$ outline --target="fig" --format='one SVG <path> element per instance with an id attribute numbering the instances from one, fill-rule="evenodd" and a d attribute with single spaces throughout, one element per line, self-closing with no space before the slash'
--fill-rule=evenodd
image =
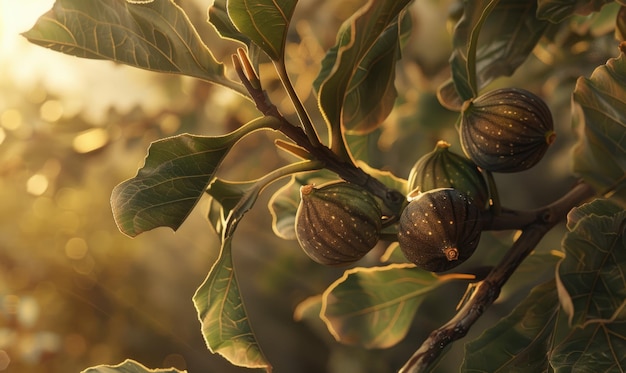
<path id="1" fill-rule="evenodd" d="M 373 196 L 364 189 L 354 184 L 346 182 L 336 182 L 317 188 L 312 185 L 305 185 L 300 188 L 301 199 L 296 214 L 295 226 L 297 240 L 305 253 L 313 260 L 321 264 L 332 266 L 340 266 L 352 263 L 360 259 L 372 249 L 378 241 L 382 224 L 380 207 Z"/>
<path id="2" fill-rule="evenodd" d="M 463 105 L 461 116 L 460 133 L 462 147 L 467 156 L 481 168 L 494 172 L 506 173 L 523 171 L 532 167 L 539 162 L 555 139 L 552 115 L 546 103 L 538 96 L 526 90 L 515 88 L 505 88 L 490 91 L 472 100 L 466 101 Z"/>
<path id="3" fill-rule="evenodd" d="M 472 161 L 465 157 L 450 151 L 450 144 L 444 141 L 439 141 L 433 151 L 421 157 L 415 164 L 410 172 L 408 180 L 409 191 L 412 193 L 424 192 L 429 190 L 441 188 L 453 188 L 467 195 L 473 199 L 474 204 L 480 208 L 484 208 L 489 198 L 488 187 L 482 174 L 476 165 Z"/>
<path id="4" fill-rule="evenodd" d="M 433 272 L 440 272 L 449 270 L 461 264 L 473 254 L 478 245 L 483 224 L 481 217 L 481 211 L 466 194 L 451 188 L 441 188 L 420 193 L 407 204 L 400 217 L 398 239 L 399 245 L 405 257 L 419 268 Z"/>

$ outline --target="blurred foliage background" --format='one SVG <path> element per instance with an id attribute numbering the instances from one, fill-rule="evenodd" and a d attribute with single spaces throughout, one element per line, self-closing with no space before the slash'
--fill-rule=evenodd
<path id="1" fill-rule="evenodd" d="M 26 0 L 0 3 L 0 307 L 0 372 L 76 372 L 96 364 L 116 364 L 129 357 L 151 367 L 174 367 L 192 372 L 242 372 L 206 350 L 191 298 L 217 257 L 218 241 L 205 219 L 202 203 L 177 233 L 159 229 L 132 240 L 118 232 L 110 212 L 109 197 L 114 185 L 136 174 L 151 141 L 183 132 L 205 135 L 224 134 L 258 115 L 251 103 L 224 89 L 184 77 L 152 73 L 102 61 L 82 60 L 32 45 L 19 36 L 53 5 L 53 0 Z M 270 214 L 261 202 L 244 220 L 235 239 L 235 263 L 249 315 L 259 341 L 277 372 L 389 372 L 399 368 L 428 333 L 451 317 L 465 288 L 455 285 L 420 308 L 414 326 L 404 343 L 385 351 L 372 351 L 337 344 L 320 323 L 294 322 L 293 309 L 306 298 L 320 293 L 344 271 L 322 267 L 310 261 L 293 241 L 283 241 L 272 235 Z M 551 34 L 552 39 L 541 44 L 523 67 L 510 78 L 498 80 L 493 86 L 522 86 L 545 95 L 555 115 L 558 140 L 541 164 L 528 172 L 497 177 L 504 204 L 514 208 L 534 208 L 554 200 L 572 185 L 570 153 L 574 140 L 570 122 L 569 101 L 575 80 L 618 53 L 611 29 L 599 15 L 577 18 Z M 413 3 L 413 36 L 404 52 L 396 83 L 399 93 L 396 109 L 368 144 L 372 165 L 406 177 L 414 161 L 444 138 L 460 153 L 455 126 L 457 115 L 439 106 L 435 93 L 438 86 L 449 77 L 450 31 L 459 9 L 458 2 L 425 0 Z M 326 49 L 333 45 L 338 26 L 364 1 L 305 1 L 298 4 L 287 50 L 288 65 L 295 87 L 315 119 L 318 114 L 311 87 Z M 272 134 L 259 133 L 245 139 L 227 158 L 219 175 L 236 181 L 256 178 L 286 162 L 274 148 Z M 466 341 L 509 311 L 533 284 L 552 274 L 541 272 L 549 251 L 560 247 L 561 227 L 547 237 L 504 292 L 502 298 L 473 329 Z M 227 62 L 236 45 L 220 40 L 205 19 L 210 0 L 179 0 L 218 59 Z M 477 254 L 463 268 L 493 265 L 512 240 L 513 232 L 486 233 Z M 261 60 L 260 71 L 273 101 L 286 116 L 295 118 L 293 108 L 283 92 L 270 64 Z M 358 265 L 375 265 L 382 248 L 363 259 Z M 443 368 L 459 364 L 449 353 Z M 266 202 L 278 184 L 262 195 Z"/>

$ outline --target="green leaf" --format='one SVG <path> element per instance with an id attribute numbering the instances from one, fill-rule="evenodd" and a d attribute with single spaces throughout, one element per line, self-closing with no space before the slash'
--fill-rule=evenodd
<path id="1" fill-rule="evenodd" d="M 323 293 L 323 301 L 320 316 L 327 326 L 329 331 L 338 341 L 348 344 L 360 344 L 367 348 L 385 348 L 395 345 L 405 336 L 413 320 L 416 310 L 430 292 L 436 291 L 441 284 L 452 279 L 468 278 L 462 275 L 453 275 L 437 277 L 435 274 L 417 269 L 413 264 L 393 264 L 383 267 L 361 268 L 349 269 Z"/>
<path id="2" fill-rule="evenodd" d="M 248 37 L 240 32 L 232 22 L 228 14 L 227 5 L 228 0 L 215 0 L 212 6 L 211 5 L 208 12 L 209 16 L 208 21 L 222 37 L 228 39 L 240 42 L 245 45 L 250 45 L 251 41 Z"/>
<path id="3" fill-rule="evenodd" d="M 122 363 L 118 365 L 113 366 L 109 365 L 101 365 L 93 367 L 87 369 L 82 371 L 81 373 L 184 373 L 187 371 L 181 371 L 173 368 L 169 369 L 149 369 L 137 362 L 129 359 L 127 359 Z"/>
<path id="4" fill-rule="evenodd" d="M 275 235 L 287 240 L 292 240 L 296 239 L 295 228 L 295 217 L 300 200 L 300 187 L 309 184 L 321 185 L 332 180 L 336 180 L 336 176 L 329 171 L 324 170 L 292 176 L 289 182 L 274 193 L 269 202 L 268 205 L 272 218 L 272 228 Z"/>
<path id="5" fill-rule="evenodd" d="M 593 202 L 569 214 L 576 217 L 577 223 L 569 223 L 570 230 L 563 240 L 564 258 L 557 268 L 557 276 L 561 301 L 569 317 L 570 325 L 579 326 L 591 321 L 614 319 L 616 313 L 626 305 L 626 211 L 622 210 L 616 212 L 614 208 L 606 207 L 606 202 Z M 581 217 L 582 213 L 588 216 Z"/>
<path id="6" fill-rule="evenodd" d="M 396 62 L 401 56 L 401 50 L 412 28 L 411 17 L 408 11 L 402 11 L 399 16 L 401 21 L 394 20 L 380 35 L 360 62 L 358 67 L 353 70 L 353 75 L 347 88 L 343 106 L 342 123 L 345 130 L 353 134 L 366 134 L 377 128 L 389 114 L 393 108 L 397 94 L 394 83 Z M 324 80 L 336 63 L 336 52 L 329 53 L 323 62 L 322 73 L 315 81 Z M 343 32 L 350 36 L 351 30 L 350 23 Z M 332 48 L 336 50 L 341 46 L 336 45 Z"/>
<path id="7" fill-rule="evenodd" d="M 573 209 L 567 214 L 567 228 L 569 231 L 573 231 L 581 220 L 592 215 L 612 217 L 624 210 L 622 208 L 609 200 L 605 199 L 595 199 L 593 202 L 584 204 Z"/>
<path id="8" fill-rule="evenodd" d="M 57 0 L 52 9 L 38 19 L 34 27 L 22 34 L 31 42 L 64 53 L 84 58 L 106 59 L 140 68 L 154 71 L 187 75 L 195 77 L 225 86 L 247 96 L 243 86 L 225 77 L 223 64 L 217 62 L 210 51 L 203 42 L 184 11 L 173 0 L 155 0 L 148 3 L 134 4 L 121 0 L 86 1 L 82 0 Z"/>
<path id="9" fill-rule="evenodd" d="M 591 323 L 582 328 L 574 328 L 568 336 L 562 340 L 550 354 L 550 362 L 556 373 L 583 372 L 622 372 L 626 371 L 626 333 L 626 308 L 622 308 L 614 320 L 607 322 Z"/>
<path id="10" fill-rule="evenodd" d="M 253 333 L 241 296 L 232 261 L 232 236 L 227 236 L 223 238 L 220 255 L 203 283 L 197 290 L 193 299 L 202 327 L 202 333 L 210 351 L 221 355 L 234 365 L 250 368 L 263 368 L 270 373 L 271 367 L 264 355 Z"/>
<path id="11" fill-rule="evenodd" d="M 346 21 L 338 35 L 336 45 L 330 50 L 322 63 L 322 70 L 314 84 L 318 91 L 318 100 L 331 134 L 331 147 L 335 153 L 347 156 L 342 131 L 344 102 L 352 89 L 356 95 L 351 100 L 352 107 L 349 111 L 361 110 L 365 108 L 358 98 L 364 95 L 365 84 L 375 87 L 375 95 L 389 101 L 390 94 L 396 94 L 389 89 L 389 77 L 394 72 L 388 61 L 397 59 L 399 48 L 400 32 L 397 23 L 397 18 L 410 1 L 406 0 L 397 1 L 387 0 L 377 1 L 369 0 L 354 16 Z M 352 113 L 351 126 L 357 128 L 359 117 Z M 383 110 L 372 117 L 377 118 L 389 108 Z M 354 91 L 354 87 L 362 86 L 362 90 Z M 358 76 L 353 84 L 351 82 L 358 72 Z M 377 73 L 384 73 L 381 77 L 376 76 Z M 377 71 L 367 71 L 375 67 Z M 379 82 L 374 82 L 380 78 Z"/>
<path id="12" fill-rule="evenodd" d="M 613 189 L 612 199 L 620 203 L 622 207 L 626 206 L 626 135 L 626 71 L 626 58 L 623 51 L 618 58 L 611 59 L 605 64 L 595 69 L 590 78 L 579 77 L 573 95 L 574 125 L 577 129 L 579 136 L 574 152 L 574 171 L 583 177 L 583 179 L 600 191 L 604 192 L 609 188 Z"/>
<path id="13" fill-rule="evenodd" d="M 198 312 L 204 337 L 210 350 L 219 353 L 235 365 L 252 368 L 264 368 L 271 372 L 271 367 L 264 357 L 252 331 L 237 283 L 232 261 L 232 238 L 237 226 L 246 212 L 252 208 L 261 192 L 272 182 L 289 175 L 320 168 L 319 162 L 303 161 L 282 167 L 257 180 L 241 182 L 233 182 L 217 179 L 211 184 L 207 192 L 212 197 L 209 218 L 221 237 L 222 246 L 220 256 L 213 266 L 207 278 L 194 295 L 194 303 Z"/>
<path id="14" fill-rule="evenodd" d="M 207 190 L 207 192 L 211 197 L 209 201 L 209 208 L 207 218 L 218 235 L 224 235 L 226 222 L 231 210 L 244 198 L 246 191 L 253 187 L 256 181 L 238 182 L 232 182 L 217 178 L 212 181 Z"/>
<path id="15" fill-rule="evenodd" d="M 548 365 L 547 355 L 556 325 L 559 313 L 559 305 L 555 283 L 553 280 L 534 288 L 527 298 L 515 308 L 513 312 L 498 322 L 495 326 L 485 330 L 479 338 L 466 344 L 465 351 L 465 356 L 461 371 L 466 372 L 543 372 L 547 371 Z"/>
<path id="16" fill-rule="evenodd" d="M 259 0 L 255 1 L 247 0 L 227 0 L 227 6 L 228 14 L 232 21 L 239 31 L 247 36 L 265 52 L 274 61 L 282 61 L 284 54 L 285 41 L 291 18 L 296 6 L 298 0 Z"/>
<path id="17" fill-rule="evenodd" d="M 593 12 L 599 11 L 603 5 L 613 2 L 613 0 L 538 0 L 537 18 L 541 19 L 545 19 L 557 24 L 570 16 L 576 14 L 584 16 L 588 15 Z"/>
<path id="18" fill-rule="evenodd" d="M 501 0 L 494 7 L 493 0 L 466 1 L 463 15 L 455 27 L 453 37 L 454 50 L 450 61 L 454 83 L 461 102 L 476 96 L 481 89 L 496 78 L 503 76 L 509 76 L 525 61 L 550 23 L 536 18 L 536 1 Z M 452 103 L 460 100 L 453 100 L 450 96 L 450 90 L 446 88 L 445 93 L 448 102 Z"/>
<path id="19" fill-rule="evenodd" d="M 120 231 L 132 237 L 152 229 L 165 226 L 177 230 L 197 203 L 214 175 L 221 162 L 235 143 L 248 134 L 262 128 L 274 128 L 278 124 L 277 120 L 270 117 L 262 117 L 247 124 L 227 135 L 214 137 L 197 136 L 184 134 L 154 142 L 149 149 L 144 166 L 140 168 L 136 176 L 119 184 L 114 188 L 111 199 L 112 210 L 117 225 Z"/>

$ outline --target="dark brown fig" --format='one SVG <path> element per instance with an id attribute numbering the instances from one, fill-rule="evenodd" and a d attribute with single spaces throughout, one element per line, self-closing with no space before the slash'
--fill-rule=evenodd
<path id="1" fill-rule="evenodd" d="M 549 147 L 555 140 L 552 115 L 547 105 L 540 97 L 526 90 L 515 88 L 504 88 L 491 91 L 472 100 L 466 101 L 463 106 L 460 126 L 461 144 L 464 151 L 469 158 L 480 167 L 486 170 L 505 173 L 522 171 L 531 168 L 540 161 Z"/>
<path id="2" fill-rule="evenodd" d="M 321 264 L 335 266 L 347 265 L 360 259 L 372 249 L 378 241 L 382 224 L 380 208 L 375 199 L 364 189 L 354 184 L 343 182 L 337 182 L 316 188 L 312 185 L 301 186 L 301 200 L 297 210 L 295 223 L 297 239 L 304 252 L 312 259 Z"/>
<path id="3" fill-rule="evenodd" d="M 482 173 L 472 161 L 463 156 L 450 151 L 450 144 L 444 141 L 438 141 L 434 150 L 420 158 L 411 169 L 408 180 L 408 187 L 412 194 L 440 188 L 453 188 L 467 195 L 473 199 L 475 205 L 480 208 L 484 208 L 489 198 L 488 188 Z"/>
<path id="4" fill-rule="evenodd" d="M 406 258 L 420 268 L 432 272 L 439 272 L 446 271 L 455 267 L 467 260 L 474 252 L 478 244 L 483 224 L 480 215 L 481 211 L 466 194 L 450 188 L 440 188 L 418 194 L 405 208 L 400 217 L 398 239 L 400 247 Z"/>

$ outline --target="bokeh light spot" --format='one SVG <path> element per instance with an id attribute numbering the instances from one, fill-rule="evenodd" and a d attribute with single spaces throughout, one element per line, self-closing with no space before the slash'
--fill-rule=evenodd
<path id="1" fill-rule="evenodd" d="M 16 130 L 23 124 L 23 119 L 22 115 L 18 110 L 14 109 L 6 109 L 0 116 L 0 125 L 4 128 L 8 130 Z"/>
<path id="2" fill-rule="evenodd" d="M 88 250 L 88 246 L 86 242 L 83 238 L 77 237 L 73 237 L 66 242 L 65 249 L 65 253 L 68 258 L 78 260 L 84 258 Z"/>
<path id="3" fill-rule="evenodd" d="M 33 327 L 39 318 L 40 310 L 39 304 L 35 298 L 28 296 L 21 298 L 19 305 L 17 317 L 21 326 L 24 327 L 29 328 Z"/>
<path id="4" fill-rule="evenodd" d="M 48 189 L 49 183 L 48 179 L 45 175 L 39 174 L 35 174 L 30 177 L 27 182 L 26 188 L 28 193 L 33 195 L 38 196 L 42 195 Z"/>
<path id="5" fill-rule="evenodd" d="M 55 122 L 59 120 L 63 115 L 64 109 L 63 111 L 63 106 L 61 102 L 57 100 L 48 100 L 41 105 L 40 110 L 40 115 L 42 119 L 48 122 Z"/>
<path id="6" fill-rule="evenodd" d="M 108 132 L 104 129 L 100 128 L 95 128 L 83 132 L 76 136 L 73 141 L 73 149 L 78 153 L 82 154 L 91 152 L 96 150 L 106 145 L 109 141 L 109 136 Z"/>
<path id="7" fill-rule="evenodd" d="M 160 126 L 163 133 L 169 135 L 175 133 L 179 128 L 181 124 L 181 122 L 177 115 L 170 114 L 166 114 L 160 121 Z"/>

